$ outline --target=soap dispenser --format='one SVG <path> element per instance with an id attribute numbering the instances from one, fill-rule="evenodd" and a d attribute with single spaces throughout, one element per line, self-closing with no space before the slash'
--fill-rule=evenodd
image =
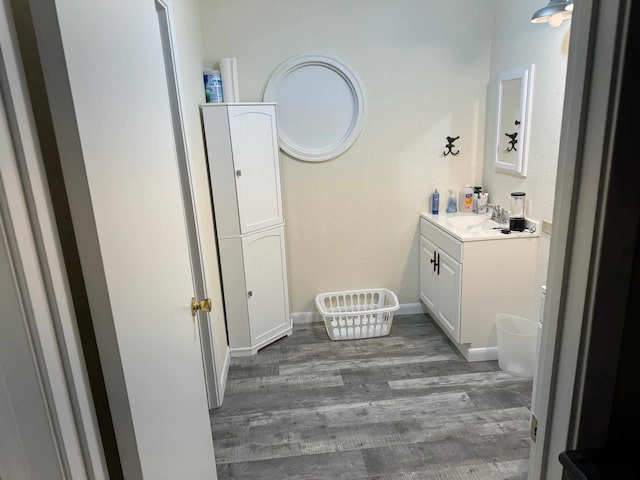
<path id="1" fill-rule="evenodd" d="M 456 213 L 457 211 L 457 205 L 456 196 L 453 191 L 454 190 L 449 190 L 449 196 L 448 198 L 446 212 L 449 213 Z"/>

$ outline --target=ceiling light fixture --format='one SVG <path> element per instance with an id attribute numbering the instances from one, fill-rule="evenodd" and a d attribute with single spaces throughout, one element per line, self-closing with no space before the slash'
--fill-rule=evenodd
<path id="1" fill-rule="evenodd" d="M 568 0 L 550 0 L 548 5 L 536 11 L 531 18 L 531 23 L 549 23 L 550 26 L 555 27 L 559 26 L 563 21 L 571 18 L 573 7 L 573 2 Z"/>

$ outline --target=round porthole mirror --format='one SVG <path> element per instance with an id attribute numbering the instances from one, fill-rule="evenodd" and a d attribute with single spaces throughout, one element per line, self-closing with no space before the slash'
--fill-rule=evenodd
<path id="1" fill-rule="evenodd" d="M 365 102 L 362 87 L 356 76 L 347 66 L 335 59 L 321 55 L 301 55 L 286 60 L 274 71 L 267 83 L 263 98 L 264 101 L 277 102 L 279 147 L 291 156 L 304 161 L 323 161 L 335 158 L 343 153 L 353 145 L 363 128 L 365 115 Z"/>

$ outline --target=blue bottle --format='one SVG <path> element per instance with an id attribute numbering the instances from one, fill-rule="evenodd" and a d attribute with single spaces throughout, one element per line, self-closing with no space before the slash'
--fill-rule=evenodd
<path id="1" fill-rule="evenodd" d="M 435 190 L 431 197 L 431 208 L 432 214 L 437 215 L 439 212 L 439 194 L 436 188 Z"/>

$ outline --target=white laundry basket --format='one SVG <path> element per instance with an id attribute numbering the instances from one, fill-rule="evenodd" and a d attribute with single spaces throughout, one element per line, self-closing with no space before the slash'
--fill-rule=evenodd
<path id="1" fill-rule="evenodd" d="M 347 291 L 318 294 L 315 299 L 316 306 L 324 321 L 329 338 L 333 340 L 346 340 L 368 338 L 384 336 L 390 333 L 394 312 L 399 309 L 399 302 L 394 292 L 383 288 Z"/>

